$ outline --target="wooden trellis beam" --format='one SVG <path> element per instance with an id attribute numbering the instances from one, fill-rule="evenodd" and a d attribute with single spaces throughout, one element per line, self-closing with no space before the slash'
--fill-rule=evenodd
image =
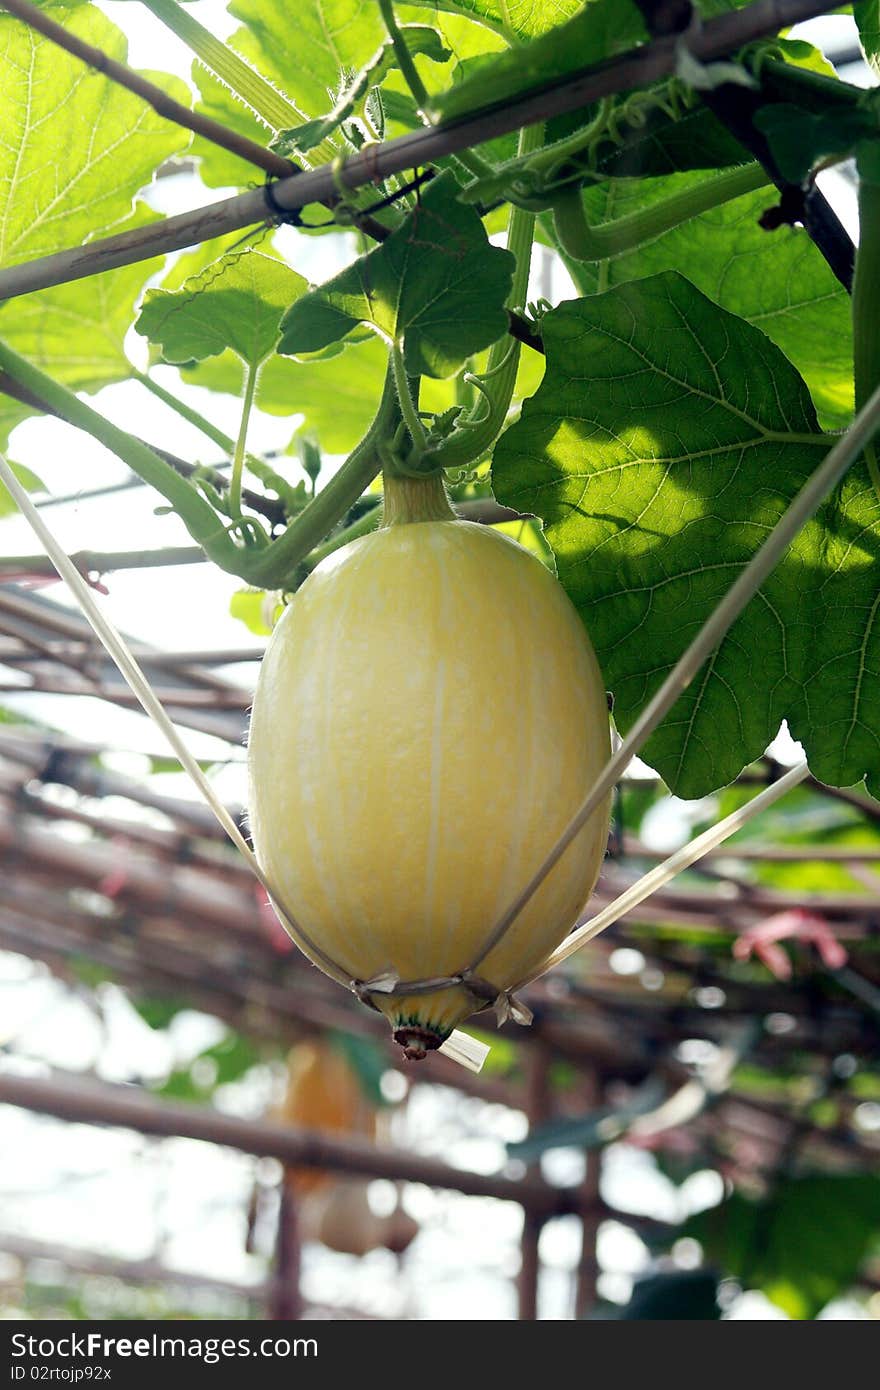
<path id="1" fill-rule="evenodd" d="M 198 1106 L 167 1102 L 136 1088 L 84 1080 L 68 1074 L 38 1077 L 2 1072 L 0 1076 L 0 1103 L 17 1106 L 70 1122 L 116 1126 L 151 1135 L 184 1137 L 226 1146 L 261 1157 L 271 1157 L 288 1164 L 361 1176 L 416 1183 L 470 1195 L 515 1202 L 534 1215 L 547 1217 L 579 1210 L 578 1190 L 551 1187 L 536 1177 L 513 1180 L 501 1174 L 488 1175 L 457 1169 L 443 1162 L 400 1150 L 376 1147 L 354 1137 L 341 1138 L 273 1123 L 243 1119 Z"/>

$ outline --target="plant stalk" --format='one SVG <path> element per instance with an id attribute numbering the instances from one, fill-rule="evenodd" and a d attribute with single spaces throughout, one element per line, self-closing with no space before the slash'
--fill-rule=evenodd
<path id="1" fill-rule="evenodd" d="M 409 432 L 415 452 L 418 456 L 423 453 L 426 442 L 426 436 L 411 389 L 405 366 L 402 346 L 396 342 L 391 350 L 391 362 L 399 407 L 406 427 Z"/>
<path id="2" fill-rule="evenodd" d="M 253 362 L 248 365 L 239 431 L 234 451 L 229 488 L 229 502 L 231 514 L 236 519 L 241 519 L 241 503 L 242 479 L 248 427 L 260 365 Z"/>
<path id="3" fill-rule="evenodd" d="M 520 343 L 504 337 L 494 344 L 490 351 L 483 385 L 471 414 L 436 451 L 437 465 L 444 468 L 466 466 L 487 454 L 504 426 L 513 396 L 520 357 Z M 507 246 L 516 259 L 508 307 L 515 310 L 527 299 L 535 221 L 535 214 L 513 205 L 509 216 Z M 520 150 L 524 155 L 542 146 L 543 125 L 526 127 L 520 134 Z"/>

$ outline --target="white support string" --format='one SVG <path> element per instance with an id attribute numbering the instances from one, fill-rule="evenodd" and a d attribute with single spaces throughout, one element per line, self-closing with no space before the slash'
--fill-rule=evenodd
<path id="1" fill-rule="evenodd" d="M 810 773 L 805 761 L 793 768 L 747 803 L 683 846 L 639 879 L 591 919 L 569 935 L 534 973 L 513 987 L 518 990 L 563 962 L 651 895 L 724 841 L 796 786 L 803 782 Z"/>

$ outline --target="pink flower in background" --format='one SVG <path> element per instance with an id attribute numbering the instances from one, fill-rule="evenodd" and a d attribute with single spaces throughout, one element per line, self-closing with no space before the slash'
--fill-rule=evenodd
<path id="1" fill-rule="evenodd" d="M 818 952 L 823 964 L 829 969 L 840 969 L 848 959 L 846 949 L 840 944 L 826 919 L 802 909 L 792 909 L 774 915 L 748 927 L 740 933 L 733 945 L 733 956 L 739 960 L 747 960 L 754 954 L 778 980 L 789 980 L 793 974 L 790 957 L 778 943 L 784 940 L 793 940 L 813 945 Z"/>

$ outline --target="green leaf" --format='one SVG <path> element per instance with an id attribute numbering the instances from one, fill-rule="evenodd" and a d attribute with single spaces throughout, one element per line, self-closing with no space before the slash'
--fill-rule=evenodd
<path id="1" fill-rule="evenodd" d="M 258 364 L 274 351 L 281 316 L 305 289 L 306 281 L 282 262 L 254 250 L 228 253 L 175 291 L 150 290 L 135 328 L 162 348 L 164 357 L 172 363 L 184 363 L 220 354 L 229 346 L 248 366 Z"/>
<path id="2" fill-rule="evenodd" d="M 865 472 L 857 465 L 848 475 L 817 517 L 801 534 L 785 564 L 790 573 L 793 602 L 785 616 L 793 632 L 801 631 L 808 637 L 802 679 L 804 700 L 788 717 L 792 736 L 804 743 L 814 775 L 834 786 L 854 786 L 866 776 L 869 793 L 880 797 L 880 695 L 877 682 L 880 668 L 880 601 L 878 597 L 878 538 L 880 534 L 880 501 Z"/>
<path id="3" fill-rule="evenodd" d="M 610 177 L 638 179 L 691 170 L 724 168 L 742 163 L 747 157 L 747 152 L 710 110 L 701 103 L 681 111 L 676 120 L 670 120 L 659 107 L 652 108 L 648 101 L 636 101 L 630 106 L 626 98 L 615 102 L 612 122 L 613 132 L 619 131 L 625 143 L 613 139 L 611 128 L 597 146 L 596 161 L 598 169 Z M 550 130 L 554 136 L 566 134 L 566 123 L 550 122 Z M 635 112 L 632 121 L 617 113 Z M 589 108 L 594 115 L 597 108 Z"/>
<path id="4" fill-rule="evenodd" d="M 261 1054 L 250 1040 L 239 1032 L 231 1032 L 220 1041 L 202 1052 L 196 1060 L 209 1060 L 216 1064 L 216 1085 L 225 1084 L 238 1080 L 248 1071 L 262 1060 Z"/>
<path id="5" fill-rule="evenodd" d="M 746 319 L 767 334 L 797 367 L 809 385 L 822 426 L 836 429 L 849 423 L 853 411 L 851 308 L 849 298 L 803 229 L 784 227 L 768 233 L 760 227 L 757 219 L 774 198 L 773 191 L 759 190 L 698 216 L 639 249 L 599 265 L 585 265 L 577 270 L 579 289 L 586 291 L 610 287 L 667 270 L 684 269 L 692 282 L 719 305 Z M 585 207 L 589 223 L 596 225 L 656 203 L 693 184 L 698 175 L 690 174 L 652 180 L 614 180 L 585 191 Z"/>
<path id="6" fill-rule="evenodd" d="M 792 1318 L 812 1319 L 834 1298 L 846 1292 L 856 1280 L 862 1262 L 880 1233 L 880 1178 L 868 1174 L 834 1175 L 779 1179 L 773 1196 L 758 1203 L 736 1193 L 714 1208 L 690 1218 L 681 1233 L 699 1241 L 708 1259 L 747 1288 L 759 1288 Z"/>
<path id="7" fill-rule="evenodd" d="M 556 25 L 560 25 L 582 7 L 584 0 L 410 0 L 410 6 L 418 5 L 457 14 L 480 22 L 504 37 L 517 40 L 532 39 Z"/>
<path id="8" fill-rule="evenodd" d="M 388 343 L 403 342 L 406 366 L 410 375 L 450 376 L 473 354 L 499 338 L 506 328 L 505 304 L 515 263 L 511 253 L 491 246 L 476 211 L 458 202 L 456 180 L 447 172 L 433 181 L 405 222 L 385 242 L 325 284 L 312 290 L 296 303 L 283 320 L 279 351 L 290 355 L 316 351 L 344 338 L 361 322 L 371 324 Z"/>
<path id="9" fill-rule="evenodd" d="M 45 485 L 35 473 L 24 465 L 9 460 L 9 463 L 13 473 L 21 485 L 29 492 L 46 492 Z M 18 509 L 7 488 L 0 482 L 0 517 L 16 513 Z"/>
<path id="10" fill-rule="evenodd" d="M 823 455 L 809 440 L 817 427 L 809 396 L 795 370 L 763 333 L 716 307 L 682 277 L 671 272 L 560 306 L 541 321 L 548 366 L 542 385 L 496 447 L 492 478 L 498 500 L 543 517 L 561 580 L 584 617 L 615 700 L 615 720 L 627 729 Z M 760 755 L 800 695 L 794 672 L 803 666 L 813 633 L 785 623 L 804 583 L 802 565 L 793 560 L 777 569 L 646 746 L 643 755 L 678 795 L 697 796 L 731 781 L 745 764 Z"/>
<path id="11" fill-rule="evenodd" d="M 157 1031 L 167 1029 L 173 1020 L 187 1005 L 181 1001 L 164 996 L 143 995 L 139 996 L 133 994 L 128 997 L 133 1007 L 150 1028 Z"/>
<path id="12" fill-rule="evenodd" d="M 359 101 L 366 96 L 370 89 L 380 85 L 388 74 L 397 64 L 393 41 L 388 39 L 344 89 L 332 109 L 324 116 L 289 130 L 282 131 L 272 142 L 272 147 L 284 157 L 293 158 L 312 149 L 334 133 L 339 126 L 352 112 Z M 451 56 L 450 50 L 444 47 L 439 33 L 433 28 L 422 25 L 409 25 L 400 27 L 400 32 L 411 54 L 423 54 L 436 63 L 445 63 Z"/>
<path id="13" fill-rule="evenodd" d="M 870 110 L 860 106 L 836 108 L 817 114 L 791 103 L 779 102 L 761 109 L 756 113 L 754 123 L 764 133 L 780 171 L 787 180 L 799 184 L 805 182 L 814 167 L 829 157 L 841 159 L 848 155 L 862 139 L 877 136 L 877 118 Z"/>
<path id="14" fill-rule="evenodd" d="M 631 0 L 593 0 L 574 17 L 543 34 L 525 46 L 516 48 L 481 66 L 479 72 L 432 100 L 431 115 L 434 120 L 445 121 L 457 119 L 477 109 L 509 103 L 554 81 L 562 80 L 572 72 L 620 53 L 648 37 L 641 13 Z"/>
<path id="15" fill-rule="evenodd" d="M 81 244 L 130 217 L 136 193 L 151 181 L 156 167 L 188 145 L 190 133 L 157 115 L 143 100 L 109 80 L 11 16 L 0 14 L 0 89 L 3 93 L 4 123 L 0 154 L 0 264 L 8 265 Z M 124 62 L 128 47 L 123 34 L 94 6 L 83 5 L 71 10 L 59 9 L 54 13 L 67 29 Z M 185 85 L 163 74 L 149 74 L 183 103 L 190 104 Z"/>
<path id="16" fill-rule="evenodd" d="M 319 116 L 327 107 L 328 94 L 335 94 L 351 70 L 359 71 L 387 37 L 376 0 L 298 0 L 294 11 L 274 0 L 233 0 L 229 12 L 247 26 L 232 36 L 232 45 L 267 77 L 275 82 L 307 116 Z"/>
<path id="17" fill-rule="evenodd" d="M 144 286 L 162 264 L 161 257 L 142 262 L 21 297 L 0 306 L 0 336 L 17 351 L 73 389 L 92 392 L 129 377 L 132 369 L 123 344 Z M 143 226 L 161 219 L 144 204 L 139 204 L 134 214 L 120 230 Z"/>

